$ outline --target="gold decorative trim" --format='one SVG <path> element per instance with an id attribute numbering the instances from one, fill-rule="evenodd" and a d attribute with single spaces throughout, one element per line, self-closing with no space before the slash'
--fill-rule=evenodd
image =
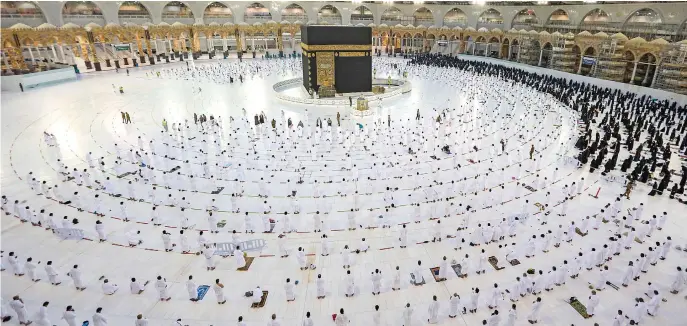
<path id="1" fill-rule="evenodd" d="M 354 51 L 372 51 L 372 44 L 362 45 L 308 45 L 304 43 L 301 43 L 301 48 L 306 51 L 335 51 L 339 50 Z"/>
<path id="2" fill-rule="evenodd" d="M 335 75 L 334 63 L 335 65 L 334 56 L 334 52 L 318 52 L 316 55 L 316 62 L 317 84 L 324 86 L 333 86 L 335 78 L 334 73 Z"/>
<path id="3" fill-rule="evenodd" d="M 368 56 L 369 54 L 369 52 L 337 52 L 338 56 L 345 57 L 359 57 Z"/>

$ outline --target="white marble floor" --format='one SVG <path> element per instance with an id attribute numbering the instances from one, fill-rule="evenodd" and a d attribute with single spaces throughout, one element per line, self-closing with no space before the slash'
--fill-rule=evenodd
<path id="1" fill-rule="evenodd" d="M 332 325 L 331 316 L 342 307 L 353 325 L 373 325 L 374 305 L 379 305 L 383 325 L 402 325 L 406 302 L 414 308 L 412 325 L 427 325 L 428 308 L 435 294 L 440 302 L 440 325 L 478 325 L 494 311 L 488 308 L 494 282 L 505 291 L 529 268 L 547 273 L 567 260 L 571 265 L 580 251 L 587 257 L 592 247 L 599 251 L 617 229 L 614 223 L 600 223 L 599 211 L 625 189 L 568 163 L 578 129 L 576 114 L 547 96 L 495 80 L 435 69 L 409 71 L 414 88 L 409 94 L 371 104 L 377 115 L 362 120 L 349 117 L 347 107 L 324 107 L 286 103 L 273 98 L 272 83 L 300 74 L 298 64 L 248 60 L 241 66 L 225 60 L 220 72 L 262 66 L 261 77 L 245 74 L 246 81 L 230 84 L 207 79 L 155 77 L 152 66 L 130 72 L 90 74 L 78 81 L 19 93 L 2 93 L 2 193 L 9 201 L 2 218 L 2 298 L 5 305 L 15 294 L 23 298 L 32 320 L 45 300 L 50 302 L 48 313 L 51 324 L 66 325 L 60 318 L 67 304 L 75 307 L 79 321 L 90 320 L 99 306 L 111 325 L 134 325 L 135 316 L 142 313 L 151 325 L 169 325 L 179 317 L 188 325 L 234 325 L 241 315 L 247 325 L 265 325 L 273 313 L 283 325 L 300 325 L 309 311 L 316 325 Z M 539 325 L 610 325 L 619 308 L 631 316 L 635 297 L 644 297 L 651 281 L 667 301 L 661 303 L 656 318 L 644 314 L 644 325 L 684 325 L 684 296 L 668 293 L 679 266 L 687 267 L 687 254 L 671 247 L 666 257 L 630 286 L 599 291 L 600 303 L 593 318 L 584 319 L 564 301 L 574 296 L 587 305 L 590 283 L 599 280 L 600 268 L 579 271 L 579 277 L 540 295 L 543 301 Z M 623 199 L 619 218 L 644 202 L 643 220 L 668 211 L 666 226 L 607 262 L 609 281 L 618 285 L 629 261 L 671 236 L 673 246 L 687 243 L 684 205 L 663 197 L 647 197 L 649 189 L 643 185 L 634 190 L 631 200 Z M 263 239 L 266 246 L 246 253 L 255 259 L 248 271 L 238 271 L 234 258 L 215 257 L 216 269 L 208 272 L 198 239 L 201 229 L 208 244 Z M 530 217 L 514 223 L 515 236 L 480 246 L 467 245 L 481 237 L 480 226 L 495 226 L 520 213 Z M 471 271 L 466 279 L 451 272 L 447 281 L 436 282 L 429 268 L 439 266 L 443 257 L 460 262 L 467 253 Z M 221 280 L 228 303 L 218 306 L 212 287 L 202 301 L 190 302 L 185 285 L 190 274 L 198 285 L 211 285 Z M 255 128 L 252 116 L 261 112 L 277 122 L 280 136 L 285 128 L 285 118 L 306 123 L 302 137 L 296 128 L 289 137 L 277 136 L 269 127 Z M 129 294 L 129 278 L 154 281 L 157 276 L 165 277 L 172 300 L 160 301 L 153 283 L 140 295 Z M 84 232 L 84 240 L 62 240 L 44 227 L 47 220 L 41 210 L 60 228 L 65 216 Z M 503 260 L 513 246 L 522 264 L 497 271 L 485 262 L 486 273 L 477 275 L 480 253 Z M 566 232 L 572 220 L 581 225 L 585 216 L 592 216 L 589 233 L 553 248 L 559 224 Z M 448 319 L 450 295 L 459 294 L 462 306 L 471 303 L 471 288 L 479 287 L 478 312 Z M 14 251 L 22 267 L 29 256 L 38 263 L 38 283 L 25 276 L 15 276 L 7 256 Z M 193 113 L 222 117 L 221 127 L 204 134 L 193 122 Z M 242 294 L 259 286 L 270 292 L 265 306 L 256 310 Z M 525 325 L 536 296 L 529 294 L 517 302 L 517 325 Z M 71 169 L 88 170 L 90 181 L 64 180 L 59 161 Z M 344 256 L 350 256 L 356 296 L 346 297 Z M 28 173 L 49 187 L 59 184 L 57 196 L 72 203 L 60 205 L 53 190 L 31 189 Z M 550 241 L 537 241 L 534 258 L 525 258 L 530 237 L 550 231 Z M 77 291 L 67 273 L 77 263 L 87 290 Z M 51 285 L 43 268 L 50 259 L 58 272 L 61 285 Z M 190 120 L 184 132 L 163 133 L 162 119 L 171 124 Z M 101 275 L 122 287 L 115 295 L 103 295 Z M 142 152 L 149 174 L 120 176 L 137 170 L 140 160 L 128 153 Z M 370 273 L 378 269 L 382 272 L 381 294 L 373 295 Z M 410 285 L 410 277 L 420 260 L 425 286 Z M 332 132 L 314 131 L 316 118 L 333 119 Z M 303 247 L 307 262 L 316 265 L 316 270 L 300 270 L 296 252 Z M 297 280 L 294 302 L 286 302 L 285 279 Z M 506 292 L 497 307 L 504 324 L 511 304 Z M 396 75 L 385 60 L 377 60 L 379 76 Z M 183 253 L 179 229 L 187 225 L 189 253 Z M 561 204 L 573 182 L 584 185 L 566 204 Z M 346 244 L 352 251 L 361 247 L 363 237 L 370 249 L 367 253 L 344 255 Z M 317 299 L 317 274 L 323 277 L 327 298 Z M 165 252 L 161 231 L 171 232 L 172 252 Z M 99 243 L 94 221 L 102 221 L 107 240 Z M 401 271 L 401 290 L 392 291 L 396 267 Z M 51 147 L 44 140 L 44 132 L 54 134 L 59 146 Z M 400 248 L 403 223 L 407 227 L 408 248 Z M 329 256 L 322 256 L 322 234 L 328 235 Z M 130 112 L 132 124 L 122 124 L 120 111 Z M 160 227 L 151 223 L 153 205 L 159 213 Z M 19 216 L 43 222 L 43 227 L 21 222 Z M 101 156 L 105 167 L 89 168 L 88 152 L 95 166 Z M 270 225 L 264 219 L 275 219 L 274 233 L 262 233 Z M 131 248 L 129 244 L 139 230 L 141 243 Z M 444 109 L 447 113 L 439 126 L 433 120 Z M 450 144 L 451 155 L 433 148 Z M 340 134 L 336 129 L 336 112 L 342 115 Z M 546 216 L 537 204 L 548 204 L 551 213 Z M 163 177 L 163 173 L 179 165 L 173 177 Z M 208 219 L 207 207 L 215 205 L 214 219 Z M 217 221 L 222 225 L 216 234 L 208 232 Z M 13 318 L 9 325 L 18 324 L 15 313 L 2 306 Z M 529 160 L 530 144 L 535 146 L 535 160 Z M 440 230 L 442 242 L 430 241 Z M 277 236 L 289 230 L 281 244 Z M 120 95 L 112 85 L 125 87 Z M 317 214 L 323 225 L 314 226 Z M 100 190 L 95 180 L 109 188 Z M 291 255 L 281 258 L 283 248 Z M 598 218 L 598 230 L 591 227 Z"/>

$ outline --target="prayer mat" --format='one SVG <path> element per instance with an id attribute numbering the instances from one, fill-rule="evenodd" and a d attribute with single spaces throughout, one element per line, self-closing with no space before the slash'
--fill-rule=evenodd
<path id="1" fill-rule="evenodd" d="M 583 237 L 587 235 L 586 233 L 583 234 L 579 228 L 575 228 L 575 232 L 579 235 Z"/>
<path id="2" fill-rule="evenodd" d="M 180 166 L 177 166 L 173 168 L 169 171 L 167 172 L 170 173 L 174 172 L 180 169 Z"/>
<path id="3" fill-rule="evenodd" d="M 202 300 L 209 290 L 210 286 L 208 285 L 202 285 L 197 288 L 197 299 L 198 301 Z"/>
<path id="4" fill-rule="evenodd" d="M 410 277 L 411 283 L 412 284 L 416 286 L 420 286 L 426 284 L 424 277 L 423 276 L 422 281 L 423 282 L 419 283 L 416 282 L 414 277 L 415 277 L 413 273 L 410 273 Z"/>
<path id="5" fill-rule="evenodd" d="M 566 302 L 576 311 L 585 319 L 590 318 L 588 314 L 587 315 L 586 307 L 580 302 L 576 299 L 572 298 L 574 300 L 570 301 L 564 301 Z"/>
<path id="6" fill-rule="evenodd" d="M 248 271 L 251 265 L 254 260 L 254 257 L 245 257 L 245 259 L 246 263 L 244 267 L 236 269 L 238 270 L 236 271 Z"/>
<path id="7" fill-rule="evenodd" d="M 125 176 L 136 174 L 133 172 L 127 172 L 121 175 L 116 176 L 119 178 L 127 177 Z"/>
<path id="8" fill-rule="evenodd" d="M 430 270 L 436 282 L 440 282 L 444 281 L 439 278 L 439 275 L 440 267 L 432 267 L 434 268 L 430 268 Z"/>
<path id="9" fill-rule="evenodd" d="M 217 223 L 217 227 L 220 228 L 224 228 L 222 227 L 226 226 L 226 220 L 221 220 L 221 221 Z"/>
<path id="10" fill-rule="evenodd" d="M 262 291 L 262 295 L 261 300 L 259 303 L 252 303 L 251 308 L 262 308 L 266 304 L 266 300 L 268 295 L 268 291 Z"/>
<path id="11" fill-rule="evenodd" d="M 458 277 L 463 277 L 461 272 L 462 268 L 463 267 L 459 264 L 455 264 L 450 266 L 452 267 L 452 268 Z"/>
<path id="12" fill-rule="evenodd" d="M 498 259 L 494 256 L 490 256 L 488 259 L 488 261 L 492 266 L 494 269 L 498 271 L 503 269 L 506 267 L 498 267 Z"/>
<path id="13" fill-rule="evenodd" d="M 516 266 L 520 264 L 519 260 L 515 259 L 512 260 L 508 262 L 513 266 Z"/>
<path id="14" fill-rule="evenodd" d="M 220 193 L 224 188 L 225 187 L 218 187 L 216 190 L 211 192 L 211 193 L 215 195 Z"/>
<path id="15" fill-rule="evenodd" d="M 524 184 L 523 183 L 523 187 L 532 192 L 536 192 L 537 190 L 531 186 Z"/>

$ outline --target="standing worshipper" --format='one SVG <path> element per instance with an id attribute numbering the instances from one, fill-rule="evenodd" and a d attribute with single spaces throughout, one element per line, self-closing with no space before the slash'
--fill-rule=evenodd
<path id="1" fill-rule="evenodd" d="M 532 324 L 537 323 L 539 311 L 541 310 L 542 303 L 541 302 L 541 298 L 537 297 L 536 301 L 533 302 L 532 309 L 530 313 L 527 318 L 528 318 L 528 321 Z"/>
<path id="2" fill-rule="evenodd" d="M 63 313 L 62 317 L 68 325 L 69 326 L 77 326 L 76 317 L 77 317 L 75 311 L 71 305 L 67 305 L 65 312 Z"/>
<path id="3" fill-rule="evenodd" d="M 102 307 L 98 307 L 96 310 L 96 312 L 92 317 L 94 324 L 94 326 L 107 326 L 107 320 L 102 313 Z"/>
<path id="4" fill-rule="evenodd" d="M 595 311 L 597 306 L 598 306 L 600 300 L 596 294 L 596 291 L 592 290 L 586 307 L 587 313 L 589 317 L 593 317 Z"/>
<path id="5" fill-rule="evenodd" d="M 213 284 L 213 289 L 215 293 L 217 300 L 218 304 L 225 304 L 227 300 L 226 299 L 223 292 L 224 286 L 220 281 L 219 279 L 216 279 L 214 286 Z"/>
<path id="6" fill-rule="evenodd" d="M 26 311 L 25 305 L 22 299 L 17 295 L 15 295 L 9 305 L 14 310 L 17 315 L 18 320 L 20 325 L 28 325 L 32 323 L 33 322 L 29 319 L 27 309 Z"/>
<path id="7" fill-rule="evenodd" d="M 433 297 L 433 301 L 431 302 L 429 306 L 428 311 L 429 316 L 428 323 L 433 324 L 439 323 L 438 322 L 439 316 L 439 310 L 440 306 L 437 300 L 437 296 L 435 294 Z"/>

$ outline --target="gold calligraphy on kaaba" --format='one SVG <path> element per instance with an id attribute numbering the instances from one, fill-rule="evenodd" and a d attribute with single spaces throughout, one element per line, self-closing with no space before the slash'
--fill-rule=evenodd
<path id="1" fill-rule="evenodd" d="M 337 54 L 335 55 L 342 57 L 360 57 L 367 56 L 370 54 L 367 52 L 337 52 Z"/>
<path id="2" fill-rule="evenodd" d="M 336 45 L 328 44 L 330 45 L 309 45 L 301 42 L 301 48 L 306 51 L 339 51 L 337 50 L 346 51 L 371 51 L 372 49 L 371 44 L 363 45 L 346 45 L 342 44 Z"/>
<path id="3" fill-rule="evenodd" d="M 317 84 L 324 86 L 333 86 L 335 78 L 334 73 L 334 52 L 317 52 L 316 55 L 317 77 Z"/>

